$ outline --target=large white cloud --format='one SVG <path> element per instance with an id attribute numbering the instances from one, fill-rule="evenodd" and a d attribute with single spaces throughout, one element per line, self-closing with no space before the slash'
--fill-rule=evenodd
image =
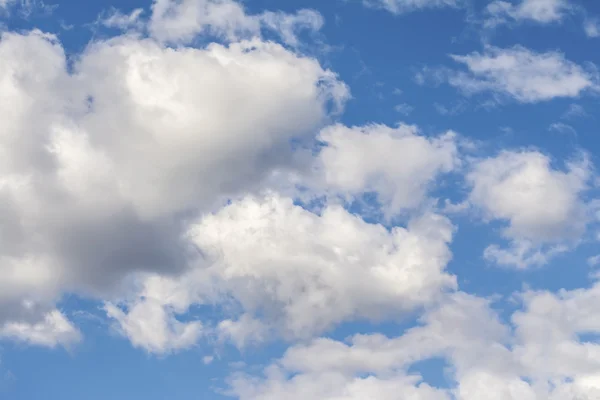
<path id="1" fill-rule="evenodd" d="M 172 274 L 182 271 L 194 255 L 189 243 L 182 236 L 187 218 L 208 209 L 232 195 L 254 190 L 276 170 L 291 167 L 290 140 L 311 137 L 329 118 L 329 110 L 341 108 L 348 94 L 347 88 L 315 60 L 295 54 L 274 43 L 256 40 L 199 48 L 167 48 L 152 40 L 127 35 L 93 43 L 69 67 L 62 47 L 55 37 L 35 31 L 26 34 L 4 33 L 0 41 L 0 114 L 4 125 L 0 137 L 0 237 L 0 322 L 15 327 L 37 326 L 65 290 L 94 294 L 108 294 L 118 290 L 122 278 L 137 270 Z"/>
<path id="2" fill-rule="evenodd" d="M 503 236 L 512 242 L 510 249 L 502 249 L 495 245 L 486 248 L 486 256 L 500 264 L 511 265 L 524 268 L 532 264 L 537 265 L 544 264 L 553 253 L 562 251 L 579 240 L 584 232 L 589 218 L 589 208 L 582 197 L 587 187 L 591 167 L 586 158 L 568 163 L 566 171 L 552 168 L 550 158 L 543 154 L 535 151 L 515 152 L 504 151 L 495 157 L 484 159 L 475 163 L 472 170 L 466 177 L 472 188 L 469 198 L 471 203 L 482 210 L 486 218 L 508 222 L 503 231 Z M 550 245 L 550 248 L 542 249 L 542 245 Z"/>
<path id="3" fill-rule="evenodd" d="M 239 344 L 263 338 L 266 330 L 288 338 L 309 338 L 343 321 L 360 319 L 376 321 L 386 317 L 396 318 L 404 313 L 436 301 L 443 292 L 455 288 L 455 278 L 443 271 L 451 255 L 448 247 L 454 228 L 445 217 L 429 213 L 412 220 L 406 228 L 394 228 L 391 232 L 379 225 L 369 224 L 338 206 L 326 207 L 319 216 L 293 204 L 292 200 L 275 195 L 269 195 L 263 199 L 249 197 L 233 203 L 212 215 L 208 215 L 191 228 L 190 235 L 207 262 L 176 281 L 161 279 L 161 285 L 149 290 L 147 282 L 137 300 L 126 302 L 131 314 L 152 299 L 181 314 L 192 304 L 209 304 L 230 297 L 237 305 L 242 318 L 223 321 L 218 328 L 222 334 Z M 135 333 L 127 332 L 135 343 Z"/>
<path id="4" fill-rule="evenodd" d="M 450 84 L 469 94 L 481 92 L 490 92 L 496 96 L 503 97 L 508 97 L 520 102 L 533 103 L 564 97 L 569 98 L 575 98 L 590 90 L 596 91 L 598 87 L 598 82 L 594 72 L 588 70 L 569 60 L 561 53 L 556 51 L 539 53 L 520 46 L 515 46 L 511 48 L 500 48 L 489 46 L 482 53 L 476 52 L 466 55 L 452 55 L 454 60 L 466 66 L 468 71 L 459 71 L 451 72 L 447 78 Z"/>

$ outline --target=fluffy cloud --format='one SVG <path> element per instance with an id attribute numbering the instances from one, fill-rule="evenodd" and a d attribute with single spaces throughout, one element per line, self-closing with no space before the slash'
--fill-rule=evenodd
<path id="1" fill-rule="evenodd" d="M 133 345 L 153 353 L 160 353 L 171 352 L 194 346 L 202 333 L 203 327 L 199 321 L 185 323 L 178 320 L 175 315 L 171 304 L 164 304 L 161 299 L 143 292 L 143 299 L 125 312 L 112 304 L 107 304 L 105 308 L 108 316 L 117 322 L 117 330 L 129 339 Z"/>
<path id="2" fill-rule="evenodd" d="M 448 8 L 446 7 L 457 8 L 464 4 L 464 0 L 363 0 L 363 2 L 367 7 L 381 8 L 395 14 L 401 14 L 425 9 Z"/>
<path id="3" fill-rule="evenodd" d="M 337 124 L 322 131 L 318 138 L 327 146 L 322 148 L 318 157 L 317 171 L 324 181 L 323 187 L 332 194 L 338 194 L 342 196 L 358 196 L 370 192 L 377 193 L 378 199 L 384 207 L 386 214 L 390 215 L 419 206 L 424 200 L 428 190 L 439 175 L 451 171 L 459 165 L 456 134 L 449 132 L 439 136 L 430 138 L 420 134 L 416 126 L 400 125 L 396 128 L 380 125 L 348 128 Z"/>
<path id="4" fill-rule="evenodd" d="M 377 320 L 407 312 L 435 301 L 445 291 L 455 289 L 455 278 L 443 271 L 451 256 L 448 246 L 454 228 L 446 218 L 433 214 L 427 214 L 412 220 L 406 228 L 394 228 L 391 232 L 379 225 L 369 224 L 338 206 L 326 207 L 319 216 L 293 204 L 292 200 L 269 194 L 263 199 L 249 197 L 231 204 L 214 214 L 206 216 L 191 228 L 189 235 L 205 258 L 204 264 L 176 281 L 163 281 L 163 289 L 154 291 L 154 296 L 144 292 L 129 306 L 132 311 L 158 296 L 162 304 L 183 311 L 192 304 L 223 302 L 223 297 L 232 299 L 243 314 L 240 318 L 223 321 L 218 328 L 220 334 L 243 346 L 246 341 L 260 341 L 268 330 L 288 338 L 309 338 L 343 321 L 361 319 Z"/>
<path id="5" fill-rule="evenodd" d="M 531 264 L 543 265 L 552 254 L 566 250 L 565 244 L 576 242 L 584 232 L 588 218 L 588 208 L 582 197 L 590 175 L 590 166 L 586 158 L 568 164 L 565 171 L 554 169 L 549 158 L 538 152 L 511 152 L 505 151 L 495 157 L 482 160 L 474 164 L 472 171 L 466 177 L 472 187 L 470 202 L 482 210 L 486 218 L 504 221 L 508 224 L 502 234 L 512 242 L 511 248 L 506 250 L 494 245 L 485 250 L 487 257 L 501 264 L 512 265 L 523 268 Z M 551 244 L 551 248 L 544 252 L 539 252 L 539 245 Z"/>
<path id="6" fill-rule="evenodd" d="M 567 97 L 574 98 L 589 90 L 597 90 L 598 84 L 595 74 L 568 60 L 560 52 L 537 53 L 520 46 L 504 49 L 490 46 L 482 53 L 475 52 L 465 56 L 453 55 L 453 59 L 467 67 L 468 72 L 451 72 L 447 78 L 450 84 L 469 94 L 481 92 L 490 92 L 498 96 L 512 98 L 519 102 L 530 103 L 545 101 L 561 97 Z"/>
<path id="7" fill-rule="evenodd" d="M 565 292 L 555 295 L 545 292 L 523 294 L 521 298 L 524 309 L 513 314 L 510 325 L 502 322 L 487 300 L 460 293 L 451 294 L 442 305 L 429 311 L 421 318 L 420 325 L 410 329 L 400 336 L 391 338 L 376 334 L 355 336 L 344 342 L 327 339 L 317 339 L 305 345 L 299 345 L 289 348 L 283 357 L 265 369 L 263 376 L 255 377 L 240 374 L 232 376 L 231 389 L 241 400 L 312 397 L 326 399 L 397 398 L 398 389 L 410 399 L 503 400 L 570 400 L 575 398 L 592 399 L 600 394 L 597 379 L 600 369 L 596 354 L 600 348 L 597 343 L 583 342 L 576 335 L 584 333 L 598 333 L 600 329 L 593 315 L 598 312 L 597 299 L 598 290 L 596 285 L 590 289 Z M 449 364 L 448 374 L 453 383 L 447 388 L 430 387 L 418 374 L 409 374 L 409 369 L 414 363 L 440 356 Z"/>
<path id="8" fill-rule="evenodd" d="M 487 18 L 485 22 L 485 26 L 492 27 L 501 24 L 513 21 L 519 22 L 528 21 L 544 24 L 561 21 L 574 7 L 565 0 L 520 0 L 515 3 L 502 0 L 496 0 L 487 5 L 485 12 Z"/>
<path id="9" fill-rule="evenodd" d="M 56 37 L 35 31 L 23 34 L 4 33 L 0 41 L 0 114 L 4 125 L 0 137 L 0 238 L 0 324 L 11 323 L 9 332 L 24 331 L 27 326 L 36 332 L 64 290 L 109 297 L 120 290 L 122 279 L 135 271 L 152 271 L 167 275 L 180 273 L 197 256 L 191 243 L 183 237 L 189 217 L 215 206 L 228 197 L 254 190 L 277 170 L 294 167 L 289 142 L 312 137 L 330 117 L 330 110 L 340 110 L 348 94 L 347 88 L 315 60 L 298 55 L 277 44 L 258 39 L 202 48 L 166 48 L 154 40 L 123 36 L 91 44 L 69 68 L 62 48 Z M 184 336 L 182 347 L 194 333 L 172 321 L 163 327 L 167 339 L 146 338 L 143 342 L 151 347 L 172 339 L 173 335 Z M 136 320 L 158 309 L 148 302 L 125 321 L 116 309 L 110 309 L 113 317 L 122 321 L 126 331 L 137 332 Z"/>
<path id="10" fill-rule="evenodd" d="M 60 345 L 67 347 L 77 342 L 81 339 L 81 334 L 68 320 L 62 313 L 57 310 L 53 310 L 45 315 L 41 321 L 35 323 L 19 322 L 9 322 L 0 327 L 0 338 L 6 338 L 33 345 L 48 347 L 52 348 Z"/>
<path id="11" fill-rule="evenodd" d="M 240 3 L 232 0 L 185 0 L 181 1 L 167 0 L 154 0 L 152 7 L 152 14 L 149 24 L 149 32 L 159 40 L 169 42 L 189 42 L 202 33 L 208 33 L 228 39 L 235 40 L 241 37 L 250 37 L 258 35 L 260 31 L 260 22 L 247 16 L 243 7 Z"/>
<path id="12" fill-rule="evenodd" d="M 208 34 L 228 40 L 250 39 L 256 37 L 260 37 L 262 29 L 267 29 L 279 34 L 283 42 L 291 46 L 297 46 L 299 42 L 296 35 L 300 30 L 318 31 L 324 23 L 321 15 L 316 11 L 304 9 L 299 11 L 295 14 L 289 14 L 281 12 L 265 12 L 261 14 L 251 15 L 247 14 L 244 8 L 239 2 L 232 0 L 154 0 L 152 8 L 152 15 L 148 24 L 148 33 L 160 41 L 179 44 L 192 42 L 199 34 Z"/>

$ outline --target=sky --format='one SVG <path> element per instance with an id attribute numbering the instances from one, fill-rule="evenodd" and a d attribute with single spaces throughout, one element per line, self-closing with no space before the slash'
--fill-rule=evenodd
<path id="1" fill-rule="evenodd" d="M 0 0 L 0 399 L 13 400 L 194 400 L 600 400 L 600 140 L 597 113 L 600 91 L 600 2 L 589 0 L 157 0 Z"/>

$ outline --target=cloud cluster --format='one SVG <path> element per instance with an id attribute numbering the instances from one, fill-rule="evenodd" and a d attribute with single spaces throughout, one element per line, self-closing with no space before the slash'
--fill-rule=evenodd
<path id="1" fill-rule="evenodd" d="M 403 314 L 436 301 L 443 292 L 455 289 L 457 281 L 444 270 L 451 256 L 448 245 L 452 238 L 453 227 L 445 217 L 427 213 L 410 221 L 407 228 L 396 227 L 390 232 L 380 225 L 369 224 L 339 206 L 326 207 L 319 216 L 293 204 L 292 200 L 274 194 L 261 198 L 249 197 L 233 203 L 191 225 L 189 235 L 204 257 L 204 262 L 177 280 L 166 280 L 155 276 L 148 278 L 137 298 L 124 304 L 129 311 L 127 315 L 114 311 L 110 312 L 136 344 L 139 335 L 163 335 L 152 321 L 162 315 L 161 327 L 178 325 L 174 318 L 194 305 L 233 301 L 238 317 L 223 321 L 218 325 L 219 334 L 231 338 L 238 344 L 259 340 L 268 330 L 289 339 L 313 337 L 344 321 L 361 320 L 379 321 L 385 318 L 397 318 Z M 175 341 L 159 341 L 164 344 L 163 351 L 170 351 L 189 331 L 182 327 Z M 128 328 L 134 319 L 137 327 L 146 327 L 145 332 L 135 332 Z M 155 305 L 163 307 L 166 311 L 142 314 Z"/>
<path id="2" fill-rule="evenodd" d="M 551 400 L 594 399 L 600 394 L 598 353 L 600 345 L 578 341 L 578 334 L 600 332 L 600 328 L 594 315 L 598 313 L 598 283 L 591 288 L 556 294 L 546 292 L 530 292 L 522 295 L 523 310 L 513 313 L 510 323 L 503 323 L 488 301 L 459 292 L 452 295 L 440 306 L 429 311 L 422 317 L 420 326 L 409 329 L 400 336 L 392 338 L 377 334 L 355 336 L 344 342 L 327 339 L 317 339 L 305 345 L 297 345 L 287 350 L 284 356 L 265 369 L 262 376 L 234 375 L 231 381 L 232 392 L 242 400 L 287 398 L 292 399 L 311 398 L 348 400 L 369 398 L 396 399 L 399 392 L 408 399 L 447 400 L 501 400 Z M 453 383 L 447 388 L 435 388 L 426 383 L 420 375 L 409 370 L 415 363 L 440 357 L 448 363 L 446 374 Z"/>
<path id="3" fill-rule="evenodd" d="M 350 96 L 348 86 L 316 59 L 300 52 L 299 30 L 318 31 L 325 21 L 316 11 L 248 13 L 239 2 L 228 0 L 155 0 L 150 10 L 109 11 L 97 23 L 124 31 L 114 37 L 94 41 L 74 57 L 68 57 L 57 37 L 43 32 L 1 33 L 0 48 L 0 338 L 47 347 L 70 346 L 83 336 L 58 305 L 66 292 L 98 300 L 113 327 L 134 346 L 153 354 L 168 354 L 195 346 L 201 340 L 232 343 L 240 349 L 281 338 L 292 346 L 258 376 L 232 375 L 230 393 L 242 400 L 310 399 L 339 400 L 382 399 L 433 400 L 585 400 L 600 397 L 600 345 L 587 338 L 600 334 L 600 282 L 590 288 L 552 293 L 546 291 L 517 293 L 514 300 L 522 307 L 502 321 L 491 301 L 461 292 L 449 266 L 457 226 L 447 215 L 452 209 L 473 212 L 487 223 L 500 225 L 500 243 L 487 246 L 483 255 L 495 264 L 523 268 L 547 263 L 552 256 L 576 247 L 589 227 L 594 201 L 586 198 L 594 177 L 592 163 L 585 154 L 561 166 L 537 150 L 505 150 L 491 157 L 473 144 L 476 157 L 466 158 L 462 138 L 452 130 L 432 136 L 408 124 L 348 126 L 334 122 Z M 461 72 L 445 70 L 435 76 L 470 94 L 482 92 L 528 104 L 561 97 L 574 98 L 598 88 L 597 76 L 557 52 L 537 53 L 518 46 L 505 49 L 487 46 L 483 52 L 451 57 L 467 69 Z M 495 1 L 486 8 L 489 15 L 506 20 L 561 21 L 569 7 L 559 0 L 524 0 L 519 3 Z M 342 323 L 396 321 L 420 311 L 419 324 L 392 337 L 368 333 L 340 341 L 325 337 Z M 365 2 L 399 14 L 425 8 L 460 7 L 462 0 L 381 0 Z M 436 358 L 445 360 L 450 387 L 437 387 L 412 370 L 418 363 Z M 436 197 L 444 180 L 461 186 L 459 204 L 440 209 Z M 571 105 L 564 117 L 585 116 L 582 106 Z M 377 219 L 355 211 L 364 205 L 375 208 Z M 211 43 L 192 46 L 201 37 Z M 565 124 L 555 123 L 553 129 L 567 129 Z"/>
<path id="4" fill-rule="evenodd" d="M 324 22 L 322 16 L 318 12 L 308 9 L 302 9 L 293 14 L 267 11 L 254 15 L 248 14 L 242 4 L 233 0 L 153 0 L 150 16 L 146 18 L 144 8 L 134 9 L 130 14 L 124 14 L 118 9 L 112 9 L 108 12 L 101 15 L 97 22 L 104 26 L 140 34 L 146 33 L 160 42 L 175 45 L 186 45 L 191 43 L 200 36 L 210 36 L 220 40 L 231 41 L 247 40 L 260 37 L 264 30 L 277 34 L 284 44 L 295 47 L 300 44 L 297 36 L 301 31 L 315 32 L 321 29 Z"/>
<path id="5" fill-rule="evenodd" d="M 224 45 L 212 44 L 204 48 L 170 48 L 153 39 L 126 35 L 92 43 L 69 67 L 62 46 L 53 35 L 34 31 L 22 34 L 4 33 L 0 41 L 0 112 L 4 124 L 0 139 L 0 221 L 0 270 L 0 324 L 11 337 L 45 319 L 57 320 L 53 306 L 64 291 L 106 296 L 117 292 L 124 278 L 136 271 L 153 271 L 169 275 L 181 272 L 198 256 L 185 235 L 188 219 L 219 204 L 229 197 L 256 190 L 276 171 L 293 167 L 290 142 L 311 136 L 348 97 L 348 90 L 333 73 L 322 68 L 316 60 L 296 54 L 275 43 L 257 39 Z"/>

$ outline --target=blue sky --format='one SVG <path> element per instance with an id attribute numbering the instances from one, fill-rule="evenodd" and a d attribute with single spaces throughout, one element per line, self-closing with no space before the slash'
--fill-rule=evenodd
<path id="1" fill-rule="evenodd" d="M 0 399 L 114 399 L 535 400 L 600 400 L 600 289 L 598 135 L 600 3 L 583 0 L 288 0 L 172 0 L 82 1 L 0 0 L 0 387 Z"/>

